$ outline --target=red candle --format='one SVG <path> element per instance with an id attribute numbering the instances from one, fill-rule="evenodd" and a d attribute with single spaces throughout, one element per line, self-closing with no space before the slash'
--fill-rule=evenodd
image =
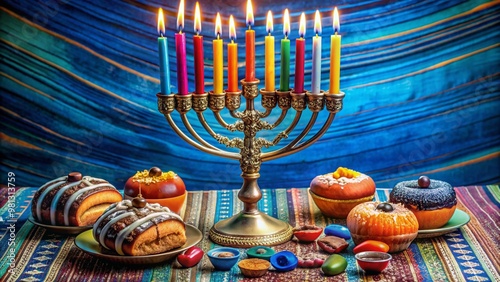
<path id="1" fill-rule="evenodd" d="M 254 24 L 254 20 L 253 11 L 251 0 L 247 0 L 247 7 L 246 22 L 249 29 L 245 32 L 246 46 L 246 64 L 245 81 L 255 81 L 255 31 L 251 29 L 252 25 Z"/>
<path id="2" fill-rule="evenodd" d="M 205 93 L 204 86 L 204 63 L 203 40 L 203 36 L 198 35 L 201 31 L 201 18 L 199 4 L 200 3 L 196 2 L 195 11 L 194 29 L 196 34 L 193 39 L 194 47 L 194 53 L 195 75 L 195 93 L 200 94 Z"/>
<path id="3" fill-rule="evenodd" d="M 304 93 L 304 75 L 305 53 L 305 41 L 304 36 L 305 38 L 306 24 L 305 15 L 306 14 L 302 13 L 300 18 L 299 33 L 300 37 L 296 41 L 296 57 L 295 72 L 295 76 L 294 93 Z"/>
<path id="4" fill-rule="evenodd" d="M 177 26 L 179 30 L 179 33 L 175 34 L 176 51 L 177 67 L 178 91 L 179 94 L 183 95 L 187 95 L 188 93 L 187 67 L 186 62 L 186 44 L 185 35 L 182 31 L 184 26 L 184 0 L 180 1 L 178 16 L 177 19 Z"/>

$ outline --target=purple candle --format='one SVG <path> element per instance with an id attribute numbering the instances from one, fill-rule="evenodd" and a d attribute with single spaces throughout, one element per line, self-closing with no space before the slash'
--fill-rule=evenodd
<path id="1" fill-rule="evenodd" d="M 180 1 L 178 16 L 177 19 L 177 25 L 179 33 L 175 34 L 176 52 L 177 66 L 178 94 L 185 95 L 189 94 L 188 93 L 187 66 L 186 61 L 186 45 L 185 34 L 183 33 L 184 21 L 184 0 Z"/>

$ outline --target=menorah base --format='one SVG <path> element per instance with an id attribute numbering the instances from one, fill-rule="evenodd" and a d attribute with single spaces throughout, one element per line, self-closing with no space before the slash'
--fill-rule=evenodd
<path id="1" fill-rule="evenodd" d="M 210 237 L 212 241 L 220 245 L 236 247 L 247 248 L 261 245 L 268 246 L 278 245 L 289 241 L 293 235 L 293 229 L 288 223 L 272 217 L 261 212 L 253 213 L 246 213 L 243 211 L 238 214 L 230 218 L 218 222 L 210 229 Z"/>

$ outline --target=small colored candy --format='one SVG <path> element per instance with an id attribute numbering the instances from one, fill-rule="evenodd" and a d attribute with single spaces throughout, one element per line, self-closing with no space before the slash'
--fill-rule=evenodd
<path id="1" fill-rule="evenodd" d="M 331 224 L 324 228 L 324 234 L 328 236 L 334 236 L 342 238 L 347 240 L 351 239 L 351 235 L 349 230 L 348 228 L 341 225 L 333 224 Z"/>
<path id="2" fill-rule="evenodd" d="M 324 259 L 318 258 L 313 258 L 315 259 L 310 258 L 308 259 L 299 259 L 298 262 L 298 267 L 301 268 L 316 268 L 321 267 L 324 262 Z"/>
<path id="3" fill-rule="evenodd" d="M 320 248 L 326 252 L 332 254 L 341 252 L 348 247 L 349 243 L 344 239 L 336 236 L 325 236 L 318 240 L 317 243 Z"/>
<path id="4" fill-rule="evenodd" d="M 323 228 L 317 226 L 311 225 L 305 225 L 303 226 L 297 227 L 293 229 L 293 233 L 294 235 L 299 241 L 304 242 L 312 242 L 316 240 L 323 232 Z"/>
<path id="5" fill-rule="evenodd" d="M 298 259 L 295 255 L 294 253 L 285 250 L 285 251 L 278 252 L 271 256 L 270 261 L 273 267 L 278 271 L 290 271 L 294 269 L 298 266 Z"/>
<path id="6" fill-rule="evenodd" d="M 340 255 L 336 254 L 333 254 L 326 259 L 321 267 L 322 270 L 325 275 L 330 276 L 336 275 L 341 273 L 344 272 L 347 267 L 347 262 L 345 258 Z"/>
<path id="7" fill-rule="evenodd" d="M 202 258 L 204 254 L 203 250 L 200 248 L 196 246 L 192 246 L 182 253 L 177 256 L 177 261 L 183 266 L 188 268 L 191 267 L 195 266 Z"/>
<path id="8" fill-rule="evenodd" d="M 356 254 L 361 252 L 370 251 L 383 252 L 387 253 L 389 250 L 389 246 L 385 243 L 380 241 L 372 240 L 367 240 L 357 245 L 353 250 L 354 254 Z"/>
<path id="9" fill-rule="evenodd" d="M 253 247 L 247 250 L 247 256 L 251 258 L 255 258 L 264 259 L 269 261 L 270 258 L 275 252 L 272 248 L 264 246 L 255 246 L 257 247 Z"/>

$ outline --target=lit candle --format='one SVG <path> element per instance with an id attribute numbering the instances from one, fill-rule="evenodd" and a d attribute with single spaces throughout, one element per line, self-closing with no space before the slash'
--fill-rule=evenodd
<path id="1" fill-rule="evenodd" d="M 238 44 L 233 42 L 236 38 L 236 32 L 234 20 L 233 16 L 231 14 L 229 21 L 229 36 L 231 41 L 228 45 L 228 92 L 238 92 L 238 52 L 237 50 Z"/>
<path id="2" fill-rule="evenodd" d="M 265 38 L 265 91 L 275 91 L 275 61 L 274 36 L 271 35 L 273 29 L 272 12 L 268 10 L 266 28 L 268 34 Z"/>
<path id="3" fill-rule="evenodd" d="M 247 5 L 246 22 L 248 26 L 248 30 L 245 32 L 246 46 L 246 65 L 245 80 L 249 82 L 255 80 L 255 31 L 251 29 L 252 25 L 254 24 L 254 20 L 253 11 L 251 0 L 247 0 Z"/>
<path id="4" fill-rule="evenodd" d="M 204 86 L 204 63 L 203 40 L 203 36 L 198 35 L 201 31 L 201 16 L 199 4 L 200 3 L 196 2 L 195 10 L 194 29 L 196 33 L 193 39 L 194 48 L 195 82 L 195 93 L 200 94 L 205 93 Z"/>
<path id="5" fill-rule="evenodd" d="M 179 33 L 175 34 L 177 67 L 178 92 L 179 94 L 183 95 L 187 95 L 188 93 L 187 64 L 186 66 L 186 45 L 185 34 L 182 32 L 184 27 L 184 0 L 181 0 L 180 2 L 177 20 L 177 25 Z"/>
<path id="6" fill-rule="evenodd" d="M 214 84 L 213 88 L 213 92 L 217 94 L 223 93 L 223 40 L 221 39 L 222 27 L 221 22 L 221 18 L 219 13 L 217 13 L 216 20 L 215 30 L 215 34 L 217 38 L 213 40 L 213 84 Z"/>
<path id="7" fill-rule="evenodd" d="M 333 26 L 335 33 L 334 35 L 331 35 L 330 58 L 330 84 L 329 93 L 336 94 L 340 94 L 340 61 L 341 37 L 338 33 L 340 29 L 339 17 L 337 8 L 335 7 L 333 14 Z"/>
<path id="8" fill-rule="evenodd" d="M 289 91 L 290 87 L 289 86 L 289 82 L 290 60 L 290 42 L 288 38 L 290 31 L 290 24 L 289 13 L 288 9 L 285 9 L 284 14 L 284 18 L 283 31 L 285 38 L 281 40 L 281 62 L 280 66 L 281 70 L 280 75 L 280 91 Z"/>
<path id="9" fill-rule="evenodd" d="M 296 57 L 295 72 L 295 76 L 294 93 L 304 93 L 304 75 L 305 53 L 305 38 L 304 40 L 306 29 L 306 24 L 305 13 L 302 13 L 300 18 L 299 31 L 299 37 L 296 41 Z"/>
<path id="10" fill-rule="evenodd" d="M 166 37 L 164 37 L 165 32 L 165 28 L 164 19 L 162 8 L 159 8 L 157 29 L 159 34 L 158 41 L 159 56 L 160 78 L 160 92 L 163 94 L 170 94 L 170 78 L 169 70 L 168 47 L 168 42 Z"/>
<path id="11" fill-rule="evenodd" d="M 313 38 L 312 61 L 312 74 L 311 93 L 317 94 L 320 93 L 321 87 L 321 41 L 322 39 L 320 35 L 322 30 L 321 25 L 321 20 L 320 15 L 318 10 L 316 10 L 315 17 L 314 29 L 315 35 Z"/>

